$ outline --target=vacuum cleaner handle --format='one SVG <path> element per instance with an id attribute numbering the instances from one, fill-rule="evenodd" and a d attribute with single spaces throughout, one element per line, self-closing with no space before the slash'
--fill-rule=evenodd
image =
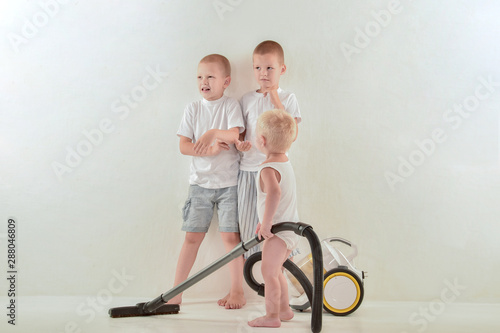
<path id="1" fill-rule="evenodd" d="M 343 238 L 337 237 L 333 237 L 331 238 L 325 239 L 325 241 L 330 242 L 335 242 L 335 241 L 343 243 L 349 246 L 353 249 L 353 253 L 350 254 L 352 255 L 347 256 L 348 261 L 351 261 L 357 256 L 358 252 L 357 246 L 352 243 L 349 241 Z"/>
<path id="2" fill-rule="evenodd" d="M 271 231 L 274 234 L 281 231 L 292 231 L 296 233 L 297 235 L 305 237 L 304 232 L 308 228 L 312 229 L 313 228 L 309 225 L 301 222 L 281 222 L 283 223 L 278 223 L 272 226 Z"/>
<path id="3" fill-rule="evenodd" d="M 330 237 L 332 238 L 328 238 L 323 241 L 332 242 L 333 242 L 337 241 L 345 244 L 349 246 L 352 246 L 352 243 L 349 241 L 343 238 L 335 237 Z"/>

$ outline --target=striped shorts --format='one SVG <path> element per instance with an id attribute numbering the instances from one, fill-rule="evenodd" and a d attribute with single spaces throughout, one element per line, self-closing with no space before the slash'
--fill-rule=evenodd
<path id="1" fill-rule="evenodd" d="M 255 237 L 255 232 L 258 224 L 257 205 L 257 200 L 256 177 L 258 172 L 246 171 L 240 170 L 238 177 L 238 211 L 239 223 L 240 237 L 243 242 Z M 256 252 L 261 251 L 261 247 L 260 244 L 247 251 L 244 255 L 245 259 Z"/>

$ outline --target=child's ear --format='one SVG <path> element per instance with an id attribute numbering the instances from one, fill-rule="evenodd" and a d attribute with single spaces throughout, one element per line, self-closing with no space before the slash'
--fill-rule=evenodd
<path id="1" fill-rule="evenodd" d="M 281 75 L 282 75 L 286 72 L 286 68 L 287 69 L 285 64 L 284 63 L 281 67 Z"/>
<path id="2" fill-rule="evenodd" d="M 263 147 L 264 146 L 265 147 L 267 142 L 265 137 L 262 135 L 260 135 L 260 139 Z"/>
<path id="3" fill-rule="evenodd" d="M 224 83 L 224 87 L 227 88 L 230 84 L 231 80 L 231 76 L 227 76 Z"/>

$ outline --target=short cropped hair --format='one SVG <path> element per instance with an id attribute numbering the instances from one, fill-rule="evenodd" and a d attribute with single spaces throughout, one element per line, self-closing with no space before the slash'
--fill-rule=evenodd
<path id="1" fill-rule="evenodd" d="M 290 114 L 283 110 L 279 109 L 273 109 L 275 110 L 270 110 L 263 113 L 258 117 L 257 124 L 257 129 L 258 133 L 266 138 L 266 141 L 270 148 L 279 152 L 287 152 L 296 137 L 296 123 L 294 118 Z"/>
<path id="2" fill-rule="evenodd" d="M 222 67 L 223 71 L 226 76 L 230 76 L 231 74 L 231 66 L 229 61 L 225 56 L 218 54 L 211 54 L 204 57 L 200 60 L 200 63 L 217 63 Z"/>
<path id="3" fill-rule="evenodd" d="M 257 54 L 261 55 L 268 54 L 273 54 L 277 55 L 280 65 L 284 65 L 284 53 L 283 49 L 280 44 L 274 41 L 268 40 L 261 42 L 254 50 L 253 55 Z"/>

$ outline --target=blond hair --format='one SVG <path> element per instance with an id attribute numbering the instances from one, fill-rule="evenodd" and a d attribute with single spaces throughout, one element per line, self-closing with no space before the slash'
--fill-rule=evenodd
<path id="1" fill-rule="evenodd" d="M 258 117 L 257 124 L 257 130 L 259 134 L 265 137 L 267 144 L 271 150 L 278 152 L 287 152 L 296 136 L 296 123 L 294 118 L 290 114 L 283 110 L 279 109 L 273 109 L 275 110 L 270 110 L 263 113 Z"/>
<path id="2" fill-rule="evenodd" d="M 231 68 L 229 60 L 224 56 L 219 54 L 211 54 L 204 57 L 200 60 L 200 63 L 216 63 L 220 65 L 223 71 L 224 75 L 229 76 L 231 75 Z"/>
<path id="3" fill-rule="evenodd" d="M 284 53 L 283 49 L 280 44 L 274 41 L 268 40 L 261 42 L 254 50 L 253 54 L 263 55 L 268 54 L 273 54 L 277 56 L 279 61 L 280 65 L 284 65 Z"/>

